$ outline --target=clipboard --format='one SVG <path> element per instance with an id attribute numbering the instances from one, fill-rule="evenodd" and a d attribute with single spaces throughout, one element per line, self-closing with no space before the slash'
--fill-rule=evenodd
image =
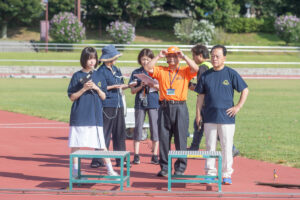
<path id="1" fill-rule="evenodd" d="M 154 79 L 153 79 L 145 74 L 141 73 L 142 74 L 134 74 L 134 76 L 138 78 L 143 82 L 148 85 L 149 84 L 158 84 L 158 81 Z"/>

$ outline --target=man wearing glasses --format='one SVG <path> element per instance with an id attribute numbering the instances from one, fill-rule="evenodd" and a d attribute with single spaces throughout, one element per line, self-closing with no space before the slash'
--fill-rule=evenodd
<path id="1" fill-rule="evenodd" d="M 159 83 L 159 90 L 160 98 L 159 96 L 160 107 L 158 113 L 159 150 L 161 171 L 156 176 L 165 177 L 168 175 L 168 154 L 170 147 L 172 137 L 174 134 L 175 150 L 186 150 L 187 142 L 187 137 L 189 122 L 189 115 L 186 103 L 189 81 L 197 75 L 198 67 L 196 63 L 185 55 L 183 53 L 177 46 L 170 46 L 167 50 L 163 50 L 147 64 L 145 68 L 151 77 L 157 79 Z M 188 160 L 180 158 L 174 163 L 175 175 L 182 175 L 186 169 L 187 161 Z M 167 58 L 168 67 L 160 66 L 154 66 L 161 58 Z M 180 60 L 184 60 L 188 66 L 180 66 Z"/>

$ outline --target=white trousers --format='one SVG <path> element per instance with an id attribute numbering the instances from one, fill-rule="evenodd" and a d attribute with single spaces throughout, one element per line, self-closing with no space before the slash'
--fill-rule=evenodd
<path id="1" fill-rule="evenodd" d="M 232 146 L 233 148 L 233 140 L 235 129 L 235 124 L 223 124 L 205 123 L 204 126 L 204 130 L 206 138 L 206 150 L 209 151 L 215 151 L 216 149 L 217 140 L 217 136 L 219 136 L 221 146 L 222 154 L 222 174 L 223 178 L 230 178 L 233 171 L 232 167 L 233 163 Z M 215 161 L 216 162 L 214 158 L 209 158 L 211 159 L 206 159 L 205 168 L 206 174 L 209 175 L 216 176 L 217 172 L 215 165 Z"/>

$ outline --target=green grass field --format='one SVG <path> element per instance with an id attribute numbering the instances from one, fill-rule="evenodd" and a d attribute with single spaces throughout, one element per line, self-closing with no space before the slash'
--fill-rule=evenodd
<path id="1" fill-rule="evenodd" d="M 31 60 L 53 60 L 53 61 L 60 60 L 73 60 L 76 62 L 51 62 L 51 61 L 45 62 L 36 62 L 24 61 L 20 62 L 8 61 L 1 61 L 0 66 L 51 66 L 55 67 L 66 66 L 75 66 L 79 67 L 80 65 L 79 61 L 80 55 L 79 50 L 74 52 L 50 52 L 46 53 L 42 52 L 37 53 L 33 52 L 0 52 L 0 59 L 8 59 Z M 257 61 L 266 62 L 300 62 L 300 53 L 256 53 L 236 52 L 232 52 L 227 54 L 227 61 L 240 61 L 247 62 L 245 61 L 253 62 Z M 256 65 L 251 64 L 246 65 L 236 64 L 230 64 L 230 66 L 237 68 L 300 68 L 300 65 Z M 126 60 L 136 61 L 137 59 L 138 51 L 124 51 L 122 56 L 119 59 L 119 61 Z M 138 67 L 138 63 L 125 63 L 117 62 L 117 66 L 121 67 L 125 66 L 134 67 Z M 187 55 L 191 58 L 191 52 L 186 52 Z M 156 56 L 159 51 L 155 51 Z M 99 56 L 102 54 L 98 51 Z"/>
<path id="2" fill-rule="evenodd" d="M 299 90 L 300 86 L 299 80 L 247 80 L 250 92 L 247 102 L 237 117 L 235 140 L 235 144 L 240 150 L 242 155 L 248 158 L 283 164 L 294 167 L 300 168 L 300 162 L 299 158 L 300 152 L 300 106 L 299 102 L 300 96 Z M 0 109 L 37 116 L 60 121 L 68 122 L 71 103 L 67 96 L 66 90 L 70 79 L 0 79 Z M 190 118 L 190 127 L 189 132 L 192 133 L 192 124 L 195 114 L 195 108 L 196 94 L 189 91 L 188 103 Z M 134 96 L 129 94 L 126 90 L 126 95 L 128 107 L 133 107 L 134 101 Z M 239 94 L 235 93 L 235 100 L 238 100 Z M 201 148 L 205 146 L 202 141 Z"/>
<path id="3" fill-rule="evenodd" d="M 214 44 L 218 43 L 226 45 L 258 46 L 286 46 L 285 42 L 278 37 L 275 33 L 232 33 L 221 32 L 219 35 L 219 39 L 217 36 L 210 44 Z M 136 44 L 142 44 L 146 43 L 157 44 L 185 44 L 175 37 L 174 33 L 172 29 L 163 29 L 146 28 L 136 28 L 136 39 L 131 43 Z M 14 26 L 8 28 L 8 38 L 4 40 L 27 40 L 25 41 L 33 40 L 38 42 L 40 39 L 40 27 L 18 27 Z M 82 43 L 88 44 L 101 43 L 113 43 L 106 31 L 102 29 L 101 33 L 97 30 L 86 29 L 86 39 Z M 289 46 L 300 46 L 300 42 L 296 43 L 290 43 Z M 52 42 L 51 39 L 50 37 L 50 42 Z"/>
<path id="4" fill-rule="evenodd" d="M 36 53 L 34 52 L 0 52 L 0 59 L 40 60 L 73 60 L 79 62 L 36 62 L 24 61 L 20 62 L 8 61 L 0 61 L 0 66 L 61 66 L 79 66 L 80 50 L 75 50 L 73 51 L 63 51 L 59 52 L 51 51 L 47 53 L 41 52 Z M 241 34 L 223 33 L 221 37 L 222 44 L 228 45 L 251 46 L 284 46 L 285 42 L 279 39 L 275 34 L 261 33 L 247 33 Z M 227 57 L 227 61 L 241 61 L 245 62 L 248 61 L 252 62 L 256 61 L 267 62 L 300 62 L 300 53 L 263 53 L 241 52 L 230 52 Z M 180 44 L 184 44 L 175 37 L 172 30 L 146 29 L 136 29 L 136 40 L 131 44 L 158 44 L 163 45 Z M 39 41 L 39 28 L 31 28 L 31 29 L 19 27 L 9 30 L 8 40 L 34 40 Z M 81 43 L 88 45 L 91 44 L 110 44 L 112 42 L 106 32 L 102 30 L 101 37 L 98 30 L 87 30 L 87 39 Z M 300 68 L 300 65 L 239 65 L 233 64 L 229 66 L 236 68 Z M 139 50 L 132 51 L 130 50 L 126 50 L 122 51 L 123 56 L 119 58 L 120 61 L 125 60 L 136 61 Z M 118 63 L 118 67 L 128 66 L 137 67 L 138 63 Z M 290 46 L 299 46 L 299 43 L 291 43 Z M 191 56 L 191 52 L 184 52 L 189 56 Z M 218 41 L 212 41 L 211 44 L 216 44 Z M 98 53 L 99 57 L 101 53 L 99 49 Z M 155 50 L 155 54 L 159 53 Z"/>

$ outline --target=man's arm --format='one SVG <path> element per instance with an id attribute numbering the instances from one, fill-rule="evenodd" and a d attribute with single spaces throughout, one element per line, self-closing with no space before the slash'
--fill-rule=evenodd
<path id="1" fill-rule="evenodd" d="M 165 57 L 165 50 L 161 50 L 163 51 L 159 51 L 161 52 L 156 56 L 147 64 L 146 63 L 145 70 L 149 73 L 153 73 L 154 71 L 154 67 L 159 59 Z"/>
<path id="2" fill-rule="evenodd" d="M 197 98 L 196 107 L 196 124 L 199 125 L 199 122 L 202 121 L 201 111 L 203 104 L 204 100 L 204 96 L 206 95 L 203 94 L 198 94 Z"/>
<path id="3" fill-rule="evenodd" d="M 249 91 L 248 87 L 247 89 L 246 87 L 241 93 L 241 94 L 238 104 L 237 104 L 234 106 L 226 110 L 227 115 L 231 116 L 229 117 L 234 117 L 239 111 L 243 106 L 246 101 Z"/>
<path id="4" fill-rule="evenodd" d="M 178 52 L 178 54 L 180 57 L 181 58 L 188 64 L 191 69 L 191 71 L 192 73 L 197 72 L 198 72 L 199 68 L 198 66 L 192 58 L 191 60 L 188 56 L 184 55 L 182 51 Z"/>

